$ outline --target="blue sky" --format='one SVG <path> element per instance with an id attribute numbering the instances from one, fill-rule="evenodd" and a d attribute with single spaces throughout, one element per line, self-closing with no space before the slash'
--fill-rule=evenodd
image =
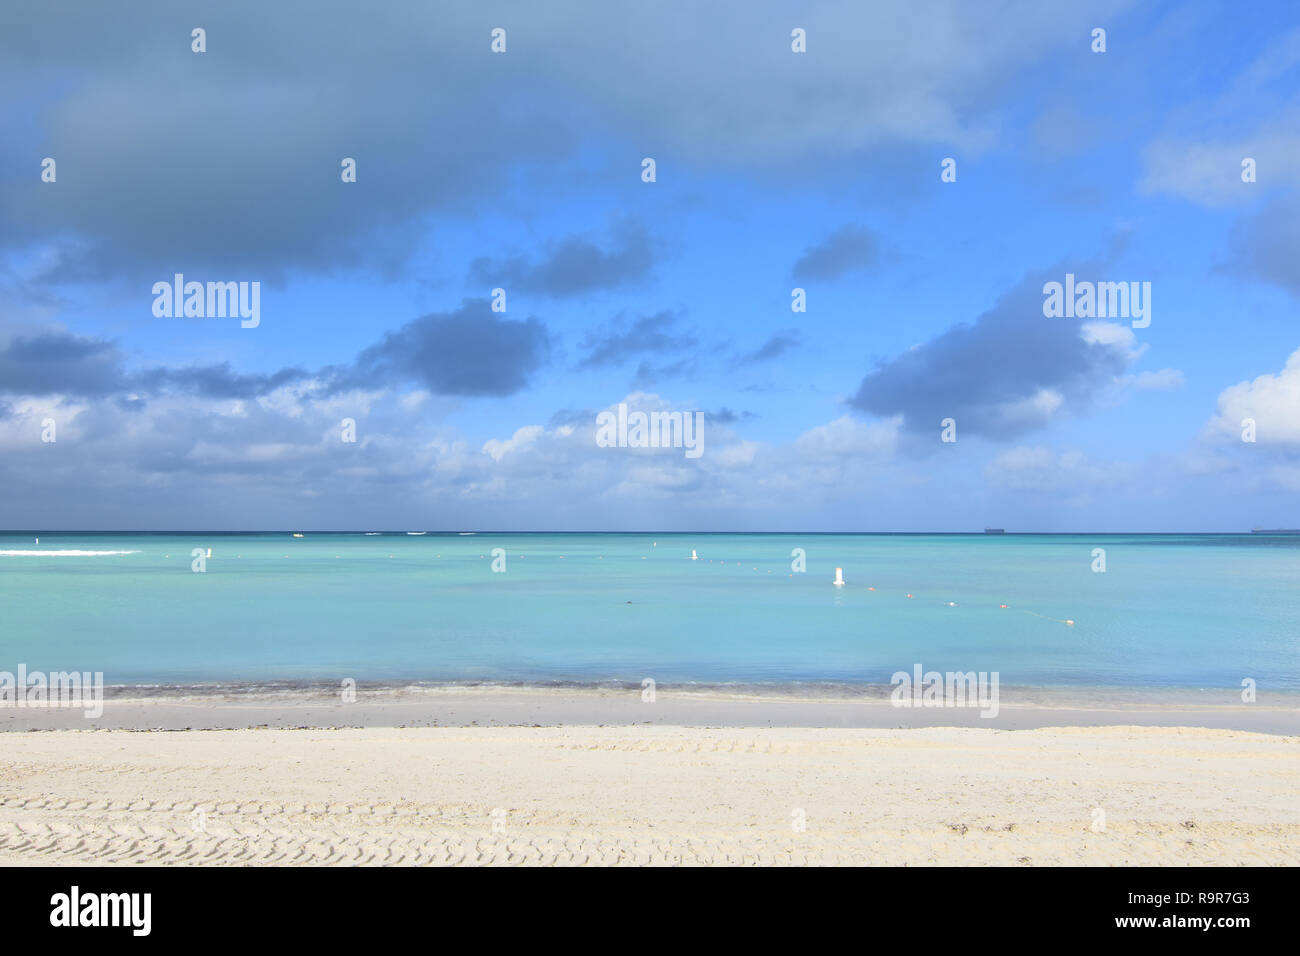
<path id="1" fill-rule="evenodd" d="M 320 3 L 309 17 L 255 3 L 19 6 L 0 14 L 0 527 L 49 529 L 956 530 L 1178 531 L 1300 526 L 1300 331 L 1300 14 L 1292 3 L 952 3 L 662 4 L 634 10 L 578 1 L 463 5 Z M 1041 285 L 1065 276 L 1152 284 L 1151 326 L 1043 317 Z M 705 412 L 705 453 L 596 446 L 595 415 L 623 401 L 633 408 Z M 152 286 L 179 271 L 191 280 L 261 282 L 261 322 L 154 316 Z M 357 182 L 340 181 L 342 158 L 356 158 Z M 806 289 L 807 312 L 791 312 L 791 288 Z M 487 308 L 494 287 L 506 289 L 506 313 Z M 940 441 L 943 417 L 957 421 L 957 442 Z M 357 442 L 341 441 L 341 419 L 357 421 Z M 206 53 L 191 51 L 192 28 L 206 29 Z M 956 182 L 940 181 L 943 158 L 956 159 Z M 506 29 L 506 52 L 489 49 L 494 27 Z M 806 30 L 807 52 L 791 51 L 792 29 Z M 642 158 L 656 159 L 656 182 L 642 182 Z M 1257 421 L 1257 441 L 1240 440 L 1244 417 Z M 1242 158 L 1255 159 L 1258 180 L 1242 182 Z M 55 182 L 40 179 L 45 156 L 57 161 Z M 1093 29 L 1106 30 L 1106 52 L 1093 52 Z"/>

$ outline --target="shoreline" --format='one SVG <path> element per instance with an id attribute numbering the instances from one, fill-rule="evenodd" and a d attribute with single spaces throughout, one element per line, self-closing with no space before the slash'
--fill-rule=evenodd
<path id="1" fill-rule="evenodd" d="M 887 699 L 894 686 L 885 682 L 792 679 L 779 681 L 737 681 L 659 680 L 659 691 L 773 699 Z M 141 681 L 103 685 L 106 698 L 193 697 L 311 693 L 338 694 L 343 682 L 339 678 L 180 681 Z M 436 678 L 402 679 L 355 679 L 356 690 L 376 693 L 499 690 L 536 692 L 641 691 L 641 679 L 550 679 Z M 1098 700 L 1121 701 L 1127 698 L 1198 699 L 1225 705 L 1240 700 L 1240 688 L 1181 685 L 1017 684 L 1001 682 L 1002 693 L 1040 702 Z M 1300 709 L 1300 689 L 1268 689 L 1267 694 Z"/>
<path id="2" fill-rule="evenodd" d="M 18 707 L 9 702 L 0 704 L 0 732 L 55 730 L 206 730 L 256 728 L 330 729 L 337 728 L 521 726 L 532 727 L 653 726 L 657 727 L 899 729 L 954 727 L 1019 730 L 1055 727 L 1183 727 L 1300 736 L 1300 694 L 1264 692 L 1255 703 L 1245 704 L 1233 690 L 1002 688 L 996 715 L 984 716 L 979 707 L 896 707 L 890 702 L 888 686 L 876 685 L 794 692 L 791 685 L 658 685 L 652 701 L 644 700 L 641 685 L 429 684 L 358 684 L 352 701 L 333 683 L 312 685 L 228 684 L 123 686 L 105 689 L 102 716 L 89 719 L 80 707 Z"/>

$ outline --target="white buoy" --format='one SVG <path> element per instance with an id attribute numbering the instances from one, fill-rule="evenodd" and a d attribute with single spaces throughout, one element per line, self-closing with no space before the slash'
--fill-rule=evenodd
<path id="1" fill-rule="evenodd" d="M 692 549 L 691 560 L 698 560 L 698 557 L 696 549 Z"/>
<path id="2" fill-rule="evenodd" d="M 35 538 L 35 542 L 38 546 L 39 545 L 39 537 Z"/>
<path id="3" fill-rule="evenodd" d="M 835 587 L 843 587 L 845 584 L 842 568 L 837 567 L 835 573 L 835 579 L 833 583 Z"/>

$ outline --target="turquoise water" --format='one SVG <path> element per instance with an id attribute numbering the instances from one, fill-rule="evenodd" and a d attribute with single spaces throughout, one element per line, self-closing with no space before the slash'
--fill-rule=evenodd
<path id="1" fill-rule="evenodd" d="M 912 669 L 998 671 L 1005 686 L 1236 687 L 1248 676 L 1264 688 L 1300 690 L 1300 536 L 734 535 L 364 535 L 360 534 L 156 535 L 72 534 L 0 534 L 0 669 L 104 671 L 107 684 L 290 680 L 638 681 L 728 683 L 819 681 L 887 683 L 892 672 Z M 203 574 L 191 571 L 193 548 L 213 549 Z M 791 573 L 794 548 L 806 550 L 806 573 Z M 1092 550 L 1105 548 L 1107 572 L 1094 574 Z M 506 550 L 506 572 L 492 572 L 493 548 Z M 127 554 L 52 555 L 58 551 L 131 551 Z M 844 568 L 846 587 L 831 586 L 836 566 Z"/>

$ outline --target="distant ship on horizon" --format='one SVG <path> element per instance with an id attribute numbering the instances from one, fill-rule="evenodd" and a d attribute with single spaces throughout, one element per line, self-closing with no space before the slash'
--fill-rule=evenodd
<path id="1" fill-rule="evenodd" d="M 1001 528 L 991 528 L 987 527 L 983 530 L 985 534 L 1005 534 L 1005 529 Z"/>

